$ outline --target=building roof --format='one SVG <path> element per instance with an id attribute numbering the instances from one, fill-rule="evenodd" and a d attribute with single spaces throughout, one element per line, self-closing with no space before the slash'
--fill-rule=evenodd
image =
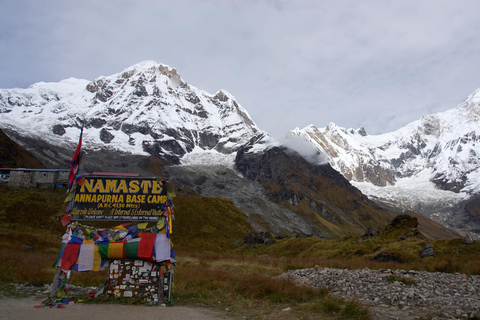
<path id="1" fill-rule="evenodd" d="M 68 172 L 71 170 L 67 169 L 39 169 L 21 168 L 0 168 L 0 171 L 29 171 L 48 172 Z"/>
<path id="2" fill-rule="evenodd" d="M 126 173 L 108 172 L 94 172 L 90 174 L 94 176 L 110 176 L 127 177 L 138 177 L 141 175 L 137 173 Z"/>

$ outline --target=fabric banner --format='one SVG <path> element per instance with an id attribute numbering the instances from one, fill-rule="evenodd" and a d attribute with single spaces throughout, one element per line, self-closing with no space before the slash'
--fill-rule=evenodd
<path id="1" fill-rule="evenodd" d="M 101 271 L 109 262 L 109 260 L 120 259 L 143 260 L 151 262 L 170 262 L 170 258 L 176 258 L 166 228 L 159 230 L 158 224 L 144 232 L 135 233 L 142 229 L 136 224 L 126 223 L 121 226 L 127 230 L 112 229 L 99 228 L 78 225 L 73 222 L 67 229 L 67 231 L 62 238 L 62 243 L 54 267 L 59 267 L 64 270 L 91 271 Z M 146 225 L 139 224 L 141 228 L 146 228 Z"/>
<path id="2" fill-rule="evenodd" d="M 77 260 L 79 253 L 81 244 L 74 244 L 68 243 L 65 247 L 62 257 L 61 262 L 61 269 L 66 270 L 70 270 Z"/>
<path id="3" fill-rule="evenodd" d="M 128 242 L 124 244 L 125 254 L 125 258 L 128 259 L 138 259 L 138 252 L 139 242 Z"/>
<path id="4" fill-rule="evenodd" d="M 94 259 L 92 271 L 100 271 L 101 269 L 101 262 L 102 260 L 99 252 L 98 247 L 97 245 L 94 245 L 94 255 L 93 259 Z"/>
<path id="5" fill-rule="evenodd" d="M 138 251 L 138 257 L 143 259 L 150 260 L 152 259 L 153 251 L 156 239 L 157 234 L 153 233 L 148 233 L 144 232 L 139 234 L 141 235 Z"/>
<path id="6" fill-rule="evenodd" d="M 155 249 L 155 259 L 158 263 L 159 262 L 171 259 L 170 258 L 171 249 L 170 240 L 166 234 L 157 234 L 154 247 Z"/>
<path id="7" fill-rule="evenodd" d="M 94 263 L 94 241 L 90 240 L 84 240 L 83 243 L 80 248 L 80 251 L 78 259 L 78 271 L 89 271 L 93 269 Z"/>
<path id="8" fill-rule="evenodd" d="M 121 259 L 125 258 L 124 251 L 124 242 L 110 242 L 109 246 L 108 247 L 108 259 Z"/>
<path id="9" fill-rule="evenodd" d="M 67 243 L 66 242 L 62 242 L 55 264 L 52 267 L 54 268 L 58 266 L 59 268 L 61 264 L 61 258 L 63 255 L 64 249 Z"/>
<path id="10" fill-rule="evenodd" d="M 109 244 L 108 242 L 106 243 L 98 243 L 98 251 L 100 255 L 101 259 L 106 260 L 108 259 L 108 250 Z"/>

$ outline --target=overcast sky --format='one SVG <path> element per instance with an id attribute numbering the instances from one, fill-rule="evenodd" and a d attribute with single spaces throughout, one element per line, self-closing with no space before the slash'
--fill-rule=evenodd
<path id="1" fill-rule="evenodd" d="M 72 77 L 90 80 L 120 72 L 127 67 L 144 60 L 153 60 L 176 68 L 184 80 L 191 85 L 211 93 L 223 89 L 231 93 L 250 114 L 259 127 L 277 137 L 288 130 L 313 124 L 321 128 L 332 122 L 347 128 L 364 127 L 370 135 L 393 131 L 422 116 L 453 108 L 480 86 L 480 1 L 476 0 L 333 0 L 329 1 L 219 0 L 84 0 L 80 1 L 58 0 L 0 0 L 0 88 L 26 87 L 38 81 L 55 82 Z"/>

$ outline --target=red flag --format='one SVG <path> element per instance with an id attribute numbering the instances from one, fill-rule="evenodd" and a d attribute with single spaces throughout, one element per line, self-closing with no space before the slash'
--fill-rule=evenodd
<path id="1" fill-rule="evenodd" d="M 78 144 L 75 152 L 72 158 L 70 172 L 68 180 L 68 190 L 70 191 L 73 185 L 73 181 L 75 180 L 75 176 L 78 170 L 79 166 L 80 156 L 80 152 L 82 141 L 83 130 L 83 126 L 82 126 Z"/>
<path id="2" fill-rule="evenodd" d="M 69 223 L 70 225 L 71 219 L 68 213 L 66 213 L 61 219 L 62 226 L 64 226 L 64 227 L 68 225 Z"/>

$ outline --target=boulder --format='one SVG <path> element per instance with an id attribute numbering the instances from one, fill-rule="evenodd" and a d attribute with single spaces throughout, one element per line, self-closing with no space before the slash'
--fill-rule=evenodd
<path id="1" fill-rule="evenodd" d="M 425 244 L 422 248 L 420 252 L 420 257 L 423 258 L 429 257 L 431 256 L 435 256 L 435 253 L 433 247 L 429 244 Z"/>
<path id="2" fill-rule="evenodd" d="M 403 262 L 399 257 L 383 252 L 381 252 L 371 259 L 378 262 L 392 262 L 403 263 Z"/>
<path id="3" fill-rule="evenodd" d="M 368 237 L 377 237 L 379 236 L 377 231 L 372 228 L 373 227 L 368 227 L 365 233 L 365 236 Z"/>
<path id="4" fill-rule="evenodd" d="M 464 244 L 469 245 L 473 244 L 474 241 L 470 233 L 466 233 L 465 237 Z"/>
<path id="5" fill-rule="evenodd" d="M 269 245 L 273 244 L 273 240 L 271 238 L 271 234 L 268 232 L 262 232 L 256 233 L 252 232 L 248 232 L 248 233 L 244 235 L 243 242 L 243 243 L 248 244 L 265 244 Z"/>

